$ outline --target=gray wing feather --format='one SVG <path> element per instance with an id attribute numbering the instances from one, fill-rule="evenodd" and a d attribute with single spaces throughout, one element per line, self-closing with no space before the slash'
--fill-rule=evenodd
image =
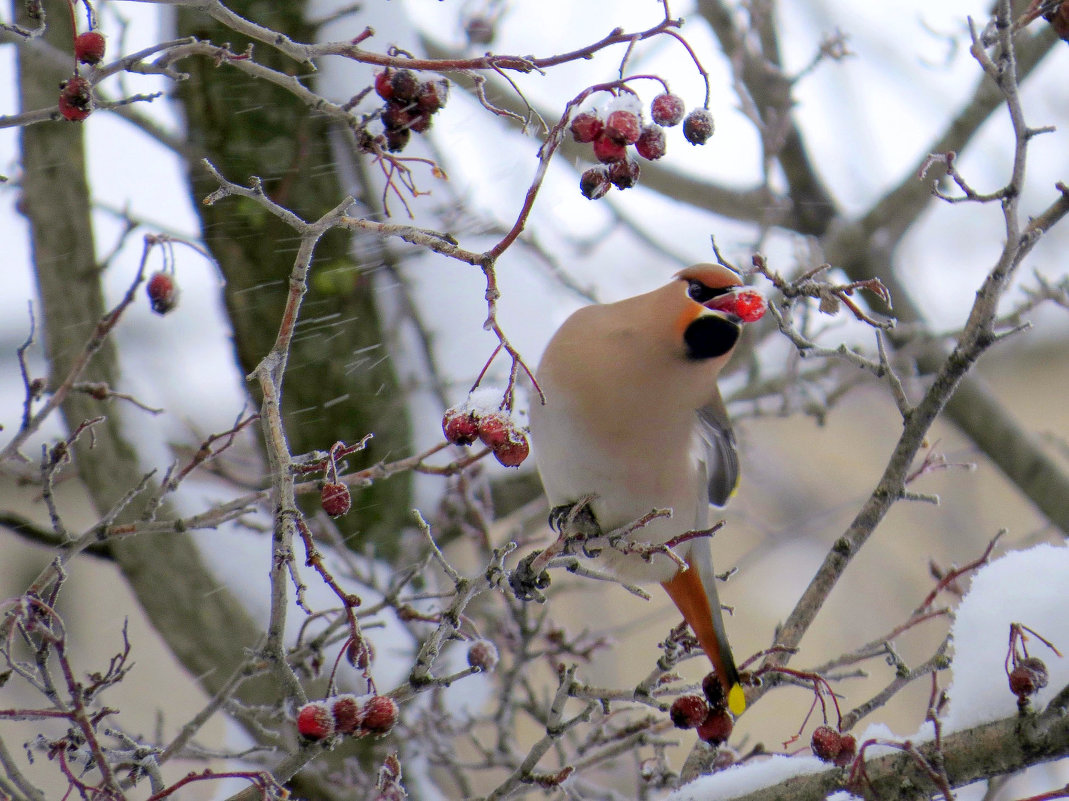
<path id="1" fill-rule="evenodd" d="M 723 404 L 717 399 L 698 410 L 699 429 L 706 475 L 706 482 L 709 501 L 719 507 L 724 506 L 735 490 L 739 477 L 739 466 L 735 438 Z"/>

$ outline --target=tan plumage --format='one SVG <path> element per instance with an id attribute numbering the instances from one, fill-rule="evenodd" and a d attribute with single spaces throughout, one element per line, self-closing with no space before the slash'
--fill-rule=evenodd
<path id="1" fill-rule="evenodd" d="M 581 308 L 565 321 L 549 343 L 535 375 L 546 401 L 531 405 L 531 435 L 539 471 L 552 507 L 570 504 L 587 494 L 597 496 L 591 507 L 603 533 L 627 525 L 656 508 L 672 508 L 672 518 L 657 519 L 634 533 L 634 539 L 656 543 L 708 526 L 710 501 L 723 506 L 736 485 L 738 471 L 734 442 L 716 379 L 730 357 L 742 325 L 738 318 L 703 305 L 742 283 L 734 272 L 717 265 L 702 264 L 689 267 L 660 289 L 615 303 Z M 746 706 L 723 626 L 707 536 L 681 544 L 676 550 L 692 568 L 682 572 L 668 556 L 658 555 L 651 561 L 605 548 L 601 563 L 627 582 L 661 582 L 692 628 L 717 671 L 736 713 Z"/>

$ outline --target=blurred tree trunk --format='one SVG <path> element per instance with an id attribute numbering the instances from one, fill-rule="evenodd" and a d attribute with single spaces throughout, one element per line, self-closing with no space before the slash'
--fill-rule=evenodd
<path id="1" fill-rule="evenodd" d="M 410 454 L 410 432 L 404 395 L 385 345 L 387 338 L 375 302 L 369 265 L 354 264 L 349 252 L 349 234 L 335 230 L 320 240 L 282 395 L 289 442 L 295 454 L 326 449 L 338 439 L 353 442 L 370 432 L 375 435 L 366 452 L 351 459 L 354 468 Z M 262 179 L 266 193 L 306 220 L 316 219 L 345 197 L 336 174 L 328 138 L 331 123 L 287 92 L 264 81 L 254 81 L 206 58 L 183 63 L 191 78 L 179 84 L 178 97 L 185 111 L 190 145 L 207 156 L 229 179 L 243 184 L 253 175 Z M 239 366 L 247 376 L 275 342 L 295 251 L 294 231 L 254 203 L 234 198 L 210 207 L 200 201 L 217 186 L 200 164 L 192 164 L 189 177 L 193 202 L 201 218 L 203 234 L 226 280 L 225 297 Z M 337 521 L 359 547 L 372 536 L 377 552 L 388 559 L 397 556 L 398 530 L 409 523 L 411 474 L 406 472 L 362 489 L 354 488 L 353 512 Z M 233 11 L 302 42 L 314 39 L 316 30 L 304 21 L 304 2 L 265 4 L 242 0 L 228 4 Z M 249 43 L 204 14 L 183 8 L 178 11 L 178 32 L 243 52 Z M 257 62 L 300 77 L 306 69 L 259 42 L 253 51 Z"/>

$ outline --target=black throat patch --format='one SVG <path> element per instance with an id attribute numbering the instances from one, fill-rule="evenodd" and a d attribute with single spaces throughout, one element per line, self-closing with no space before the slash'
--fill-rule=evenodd
<path id="1" fill-rule="evenodd" d="M 683 336 L 688 359 L 701 360 L 720 357 L 729 352 L 736 344 L 741 333 L 741 326 L 717 314 L 704 314 L 693 321 L 685 328 Z"/>

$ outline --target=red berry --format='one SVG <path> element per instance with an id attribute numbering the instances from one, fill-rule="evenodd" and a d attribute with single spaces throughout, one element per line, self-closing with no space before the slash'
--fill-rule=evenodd
<path id="1" fill-rule="evenodd" d="M 626 157 L 626 146 L 615 141 L 603 133 L 598 138 L 594 140 L 593 148 L 595 157 L 602 163 L 611 163 L 622 160 Z"/>
<path id="2" fill-rule="evenodd" d="M 449 84 L 445 79 L 437 81 L 426 81 L 421 85 L 417 103 L 420 109 L 425 112 L 431 113 L 435 113 L 445 105 L 448 95 Z"/>
<path id="3" fill-rule="evenodd" d="M 384 127 L 388 130 L 400 130 L 409 128 L 412 120 L 412 116 L 406 105 L 397 101 L 388 101 L 383 108 L 381 116 Z"/>
<path id="4" fill-rule="evenodd" d="M 321 505 L 325 512 L 332 517 L 342 516 L 349 511 L 351 504 L 350 491 L 346 485 L 339 483 L 325 483 L 321 491 Z"/>
<path id="5" fill-rule="evenodd" d="M 347 661 L 358 669 L 363 670 L 367 669 L 374 660 L 375 656 L 374 649 L 370 641 L 365 638 L 355 639 L 349 642 L 346 652 Z"/>
<path id="6" fill-rule="evenodd" d="M 683 130 L 684 136 L 692 145 L 703 145 L 713 134 L 715 125 L 711 113 L 706 109 L 695 109 L 688 114 L 683 123 Z"/>
<path id="7" fill-rule="evenodd" d="M 727 700 L 725 691 L 717 673 L 714 671 L 709 673 L 703 678 L 702 685 L 702 690 L 711 708 L 720 709 L 727 709 Z"/>
<path id="8" fill-rule="evenodd" d="M 514 429 L 510 433 L 509 440 L 503 445 L 493 449 L 493 454 L 500 464 L 506 467 L 517 467 L 526 460 L 530 452 L 529 442 L 525 434 L 521 431 Z"/>
<path id="9" fill-rule="evenodd" d="M 672 127 L 678 124 L 683 118 L 685 111 L 684 101 L 676 95 L 668 93 L 662 93 L 654 98 L 651 104 L 651 116 L 654 122 L 661 126 Z"/>
<path id="10" fill-rule="evenodd" d="M 432 127 L 432 115 L 428 112 L 418 112 L 412 116 L 408 128 L 417 133 L 423 133 Z"/>
<path id="11" fill-rule="evenodd" d="M 466 446 L 474 442 L 478 437 L 478 425 L 474 415 L 470 412 L 453 407 L 445 411 L 443 418 L 442 425 L 445 438 L 452 444 Z"/>
<path id="12" fill-rule="evenodd" d="M 698 737 L 711 745 L 718 745 L 727 741 L 733 729 L 733 722 L 732 717 L 726 709 L 712 709 L 707 717 L 697 728 Z"/>
<path id="13" fill-rule="evenodd" d="M 584 112 L 577 115 L 572 121 L 570 127 L 572 135 L 576 142 L 583 143 L 587 143 L 592 142 L 600 136 L 604 128 L 604 123 L 597 114 L 589 112 Z"/>
<path id="14" fill-rule="evenodd" d="M 639 155 L 648 160 L 655 160 L 664 156 L 666 152 L 666 141 L 663 128 L 656 125 L 648 125 L 643 127 L 636 145 L 636 149 Z"/>
<path id="15" fill-rule="evenodd" d="M 599 166 L 588 169 L 582 173 L 580 180 L 580 189 L 582 194 L 587 198 L 593 200 L 601 198 L 608 192 L 612 185 L 608 170 L 604 167 Z"/>
<path id="16" fill-rule="evenodd" d="M 638 140 L 641 130 L 641 123 L 638 115 L 630 111 L 619 109 L 610 113 L 606 119 L 604 130 L 605 135 L 617 142 L 624 145 L 634 144 Z"/>
<path id="17" fill-rule="evenodd" d="M 760 319 L 764 314 L 766 310 L 766 306 L 764 298 L 757 292 L 753 290 L 743 290 L 735 293 L 735 314 L 745 322 L 754 322 Z"/>
<path id="18" fill-rule="evenodd" d="M 375 74 L 374 84 L 375 90 L 379 97 L 385 100 L 389 100 L 393 98 L 392 73 L 389 69 L 385 69 Z"/>
<path id="19" fill-rule="evenodd" d="M 467 655 L 468 665 L 483 672 L 492 672 L 499 661 L 499 653 L 494 643 L 485 639 L 477 639 L 470 644 Z"/>
<path id="20" fill-rule="evenodd" d="M 843 734 L 841 737 L 841 747 L 838 755 L 835 759 L 835 764 L 840 767 L 845 767 L 853 762 L 857 752 L 857 745 L 856 740 L 852 734 Z"/>
<path id="21" fill-rule="evenodd" d="M 386 129 L 385 136 L 386 149 L 391 152 L 399 152 L 403 150 L 408 143 L 411 137 L 411 132 L 408 127 L 397 129 Z"/>
<path id="22" fill-rule="evenodd" d="M 1044 662 L 1040 659 L 1035 657 L 1028 657 L 1020 661 L 1009 674 L 1009 685 L 1012 692 L 1021 699 L 1031 696 L 1047 685 L 1049 678 L 1047 669 Z"/>
<path id="23" fill-rule="evenodd" d="M 314 740 L 320 740 L 330 736 L 334 733 L 334 717 L 329 707 L 324 702 L 315 701 L 306 704 L 299 710 L 297 718 L 297 728 L 299 733 L 306 738 Z"/>
<path id="24" fill-rule="evenodd" d="M 675 699 L 670 707 L 669 714 L 674 725 L 678 728 L 684 729 L 695 728 L 702 724 L 709 715 L 710 709 L 705 699 L 697 695 L 684 695 Z"/>
<path id="25" fill-rule="evenodd" d="M 150 303 L 150 308 L 157 314 L 164 315 L 173 310 L 177 304 L 178 298 L 178 291 L 170 273 L 160 272 L 155 272 L 149 279 L 146 286 L 146 290 Z"/>
<path id="26" fill-rule="evenodd" d="M 77 36 L 74 41 L 74 53 L 78 62 L 90 65 L 96 65 L 103 60 L 106 50 L 106 44 L 105 37 L 97 31 L 88 31 Z"/>
<path id="27" fill-rule="evenodd" d="M 502 412 L 491 412 L 478 419 L 477 424 L 478 437 L 486 446 L 492 450 L 502 447 L 508 442 L 513 428 L 512 422 L 508 415 Z"/>
<path id="28" fill-rule="evenodd" d="M 842 749 L 842 736 L 839 732 L 827 725 L 822 725 L 815 729 L 811 738 L 811 747 L 813 754 L 823 761 L 832 763 L 838 757 Z"/>
<path id="29" fill-rule="evenodd" d="M 360 727 L 363 714 L 363 705 L 362 700 L 351 694 L 346 694 L 335 697 L 331 709 L 335 729 L 338 733 L 350 735 L 356 734 Z"/>
<path id="30" fill-rule="evenodd" d="M 405 104 L 416 102 L 419 96 L 421 88 L 421 84 L 414 73 L 410 70 L 404 69 L 393 72 L 391 79 L 391 85 L 393 98 Z"/>
<path id="31" fill-rule="evenodd" d="M 69 121 L 81 121 L 87 118 L 93 109 L 93 104 L 90 83 L 83 77 L 75 75 L 60 85 L 60 93 L 58 103 L 60 114 Z"/>
<path id="32" fill-rule="evenodd" d="M 384 734 L 390 731 L 398 720 L 398 707 L 395 701 L 387 696 L 372 696 L 364 705 L 363 718 L 361 722 L 361 732 L 371 734 Z"/>
<path id="33" fill-rule="evenodd" d="M 638 163 L 632 159 L 626 158 L 610 165 L 609 170 L 609 179 L 617 188 L 622 190 L 632 188 L 638 181 L 640 170 Z"/>

